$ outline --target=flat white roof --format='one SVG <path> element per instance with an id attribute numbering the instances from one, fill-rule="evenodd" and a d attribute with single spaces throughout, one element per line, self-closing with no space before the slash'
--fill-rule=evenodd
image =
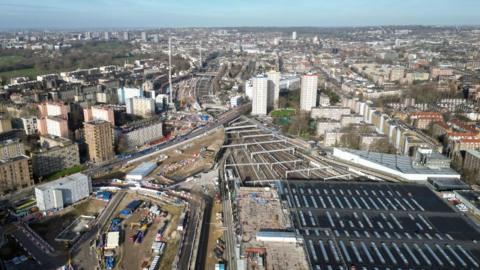
<path id="1" fill-rule="evenodd" d="M 106 249 L 115 249 L 119 244 L 119 232 L 110 232 L 107 234 L 107 238 Z"/>
<path id="2" fill-rule="evenodd" d="M 135 168 L 127 174 L 127 177 L 130 176 L 138 175 L 145 176 L 151 172 L 151 171 L 157 167 L 157 164 L 152 162 L 146 162 L 141 164 Z"/>
<path id="3" fill-rule="evenodd" d="M 80 173 L 77 173 L 75 174 L 63 177 L 59 179 L 46 183 L 36 186 L 37 189 L 44 190 L 61 186 L 69 182 L 76 181 L 82 179 L 88 179 L 88 176 L 84 174 Z"/>

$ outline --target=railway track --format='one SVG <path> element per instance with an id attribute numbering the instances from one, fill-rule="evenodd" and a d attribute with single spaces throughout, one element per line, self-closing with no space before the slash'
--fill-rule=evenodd
<path id="1" fill-rule="evenodd" d="M 312 163 L 312 159 L 307 159 L 302 154 L 298 154 L 295 150 L 291 151 L 290 149 L 295 149 L 295 145 L 287 142 L 283 143 L 278 142 L 272 143 L 264 143 L 274 139 L 275 135 L 262 130 L 263 131 L 256 131 L 248 132 L 248 136 L 244 133 L 235 133 L 229 134 L 229 141 L 233 144 L 237 144 L 248 143 L 248 145 L 235 149 L 232 153 L 232 164 L 242 164 L 246 165 L 237 167 L 239 175 L 242 179 L 260 180 L 287 179 L 331 179 L 337 177 L 344 177 L 351 174 L 348 170 L 317 159 Z M 283 149 L 287 151 L 280 151 Z M 247 166 L 246 164 L 253 164 Z"/>

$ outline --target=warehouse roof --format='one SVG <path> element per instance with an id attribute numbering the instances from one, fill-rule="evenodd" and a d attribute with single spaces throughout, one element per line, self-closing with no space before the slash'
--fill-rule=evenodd
<path id="1" fill-rule="evenodd" d="M 431 178 L 429 177 L 427 181 L 438 191 L 443 191 L 462 190 L 466 190 L 470 189 L 470 187 L 462 181 L 460 179 L 452 178 Z"/>
<path id="2" fill-rule="evenodd" d="M 348 149 L 340 149 L 343 151 L 349 152 L 358 156 L 361 158 L 369 161 L 406 174 L 438 174 L 447 175 L 458 176 L 457 172 L 450 168 L 431 168 L 424 166 L 413 166 L 412 158 L 408 156 L 389 154 L 385 154 L 381 153 Z"/>
<path id="3" fill-rule="evenodd" d="M 76 180 L 88 178 L 88 176 L 84 174 L 80 173 L 77 173 L 72 175 L 66 176 L 57 180 L 53 181 L 40 185 L 36 186 L 37 189 L 43 190 L 50 189 L 50 188 L 60 186 L 72 181 L 76 181 Z"/>
<path id="4" fill-rule="evenodd" d="M 479 265 L 480 249 L 475 242 L 480 240 L 480 232 L 475 224 L 465 216 L 455 211 L 424 185 L 414 184 L 399 184 L 371 182 L 334 181 L 330 182 L 309 180 L 283 182 L 281 199 L 287 202 L 294 220 L 295 229 L 304 239 L 304 246 L 310 259 L 311 269 L 340 269 L 340 265 L 343 269 L 359 268 L 404 269 L 411 268 L 414 261 L 418 269 L 454 269 L 446 266 L 445 262 L 451 262 L 461 269 L 477 269 Z"/>
<path id="5" fill-rule="evenodd" d="M 466 152 L 478 159 L 480 159 L 480 151 L 478 150 L 466 150 Z"/>
<path id="6" fill-rule="evenodd" d="M 130 175 L 140 175 L 145 176 L 151 172 L 157 165 L 156 163 L 152 162 L 146 162 L 141 164 L 128 173 L 127 178 L 129 174 Z"/>

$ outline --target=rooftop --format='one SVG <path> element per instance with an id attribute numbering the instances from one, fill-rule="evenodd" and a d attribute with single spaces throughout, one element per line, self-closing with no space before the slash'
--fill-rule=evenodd
<path id="1" fill-rule="evenodd" d="M 17 143 L 20 143 L 20 140 L 18 139 L 9 139 L 1 141 L 0 142 L 0 146 L 13 144 Z"/>
<path id="2" fill-rule="evenodd" d="M 254 244 L 256 233 L 262 229 L 287 229 L 290 225 L 289 220 L 284 216 L 278 195 L 274 190 L 262 188 L 254 188 L 242 187 L 239 191 L 237 197 L 239 213 L 239 221 L 242 225 L 242 231 L 241 235 L 243 242 Z"/>
<path id="3" fill-rule="evenodd" d="M 21 155 L 19 156 L 13 157 L 9 159 L 0 159 L 0 165 L 5 164 L 11 162 L 27 159 L 29 159 L 29 157 L 25 155 Z"/>
<path id="4" fill-rule="evenodd" d="M 480 233 L 474 224 L 460 213 L 455 211 L 424 185 L 408 184 L 342 182 L 306 181 L 290 181 L 280 187 L 281 200 L 286 201 L 291 211 L 295 229 L 303 236 L 305 245 L 311 264 L 310 269 L 350 269 L 354 266 L 359 269 L 373 269 L 377 267 L 381 269 L 402 269 L 411 268 L 413 264 L 420 269 L 450 269 L 451 263 L 462 269 L 479 268 L 480 247 L 471 240 L 480 241 Z"/>
<path id="5" fill-rule="evenodd" d="M 49 182 L 36 186 L 36 189 L 43 190 L 47 190 L 51 188 L 53 188 L 57 186 L 61 186 L 68 183 L 69 182 L 76 181 L 82 179 L 88 178 L 88 176 L 84 174 L 80 173 L 76 173 L 68 176 L 63 177 L 59 179 Z"/>
<path id="6" fill-rule="evenodd" d="M 480 151 L 478 150 L 466 150 L 467 153 L 473 156 L 478 159 L 480 159 Z"/>
<path id="7" fill-rule="evenodd" d="M 458 176 L 457 172 L 450 168 L 432 168 L 421 166 L 413 166 L 413 162 L 412 158 L 408 156 L 389 154 L 385 154 L 381 153 L 358 150 L 346 149 L 340 149 L 343 151 L 349 152 L 358 156 L 363 159 L 367 160 L 394 170 L 396 170 L 406 174 L 442 174 L 447 175 Z"/>
<path id="8" fill-rule="evenodd" d="M 429 178 L 428 181 L 437 191 L 441 191 L 462 190 L 466 190 L 470 189 L 470 187 L 462 181 L 460 179 L 452 178 Z"/>
<path id="9" fill-rule="evenodd" d="M 456 191 L 457 194 L 461 196 L 467 200 L 473 205 L 477 207 L 480 207 L 480 192 L 476 191 L 466 190 L 462 190 L 464 191 Z"/>
<path id="10" fill-rule="evenodd" d="M 460 139 L 459 141 L 463 143 L 480 143 L 480 138 L 476 139 L 470 139 L 464 138 L 466 139 Z"/>
<path id="11" fill-rule="evenodd" d="M 136 167 L 131 171 L 127 174 L 130 175 L 144 175 L 151 172 L 153 167 L 154 169 L 157 165 L 156 163 L 152 162 L 145 162 Z"/>

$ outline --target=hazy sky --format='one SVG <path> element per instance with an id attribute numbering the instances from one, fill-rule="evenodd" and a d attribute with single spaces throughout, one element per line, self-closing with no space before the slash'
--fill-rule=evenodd
<path id="1" fill-rule="evenodd" d="M 480 25 L 480 0 L 0 0 L 0 28 L 26 28 L 30 27 L 43 28 L 53 27 L 58 28 L 155 27 L 224 26 L 348 26 L 417 24 L 440 25 Z"/>

